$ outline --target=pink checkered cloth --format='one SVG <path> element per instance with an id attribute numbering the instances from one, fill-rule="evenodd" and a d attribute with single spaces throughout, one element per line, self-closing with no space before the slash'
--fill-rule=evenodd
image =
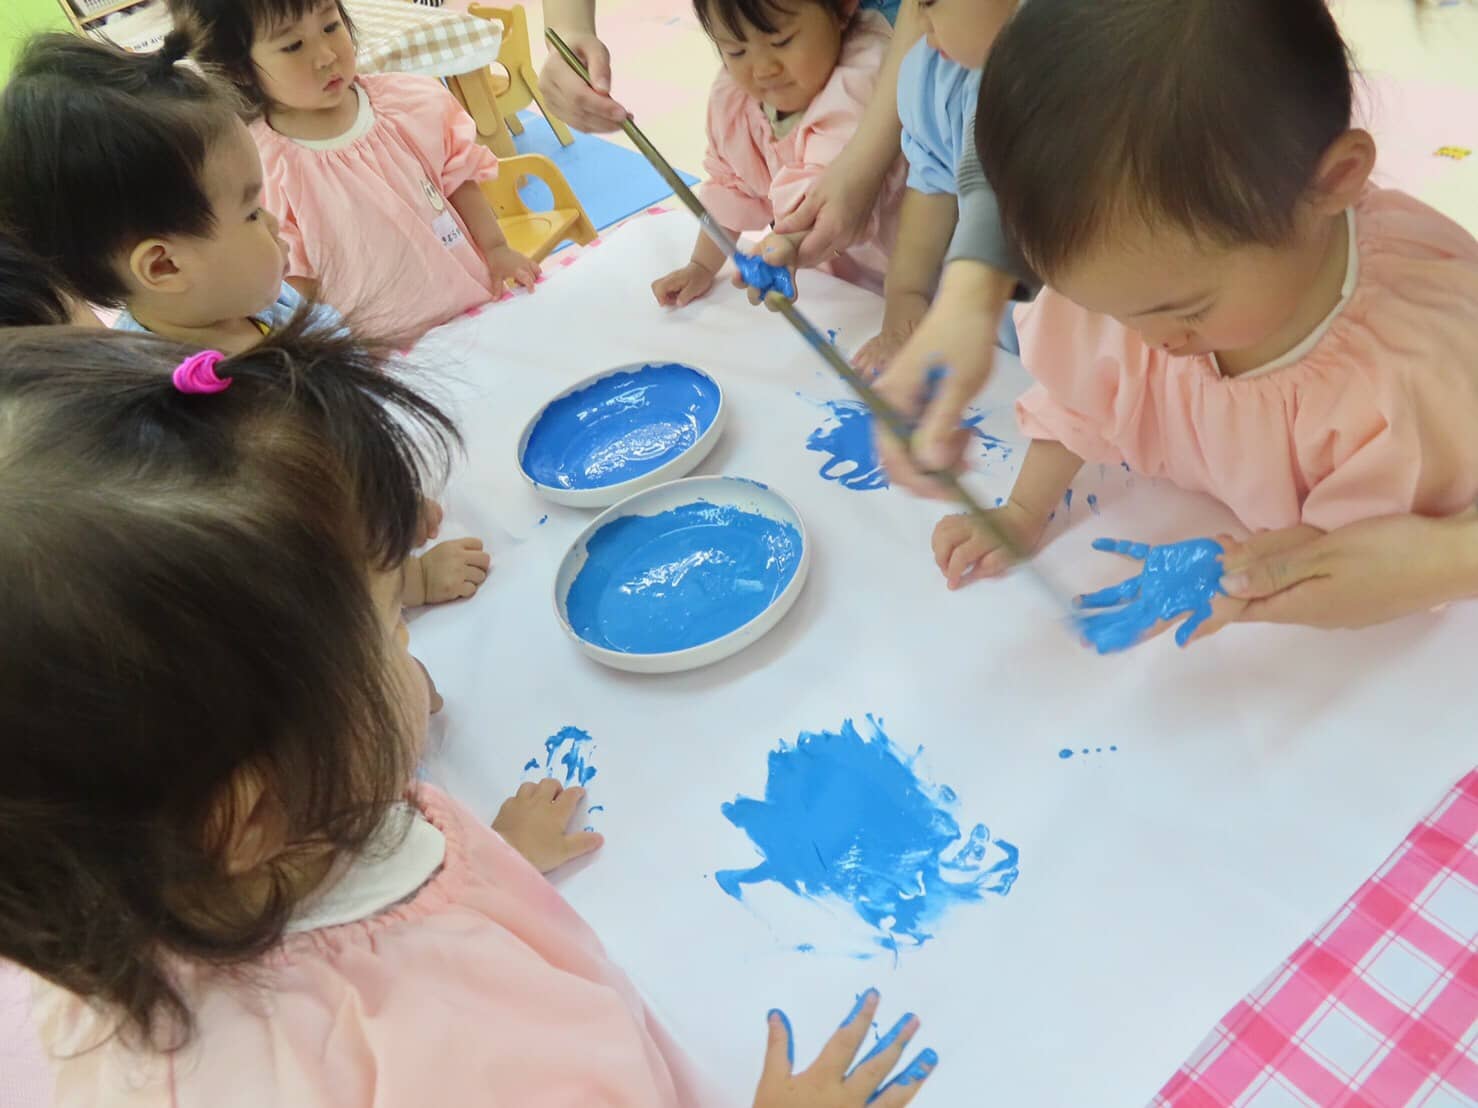
<path id="1" fill-rule="evenodd" d="M 1155 1108 L 1472 1108 L 1478 1104 L 1478 771 L 1470 772 L 1329 922 L 1291 956 L 1269 979 L 1230 1011 L 1154 1101 Z"/>

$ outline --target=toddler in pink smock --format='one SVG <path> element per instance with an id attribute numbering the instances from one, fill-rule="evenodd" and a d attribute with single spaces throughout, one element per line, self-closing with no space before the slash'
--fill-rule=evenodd
<path id="1" fill-rule="evenodd" d="M 698 16 L 720 52 L 724 68 L 711 89 L 708 114 L 707 180 L 697 191 L 703 203 L 729 234 L 764 231 L 798 208 L 850 140 L 873 93 L 892 35 L 887 20 L 876 12 L 858 12 L 856 0 L 805 0 L 793 6 L 739 3 L 734 0 L 695 0 Z M 900 159 L 889 175 L 857 243 L 824 267 L 837 276 L 881 291 L 904 188 L 905 167 Z M 679 308 L 706 294 L 726 260 L 719 248 L 701 233 L 688 264 L 654 282 L 653 290 L 660 304 Z M 771 232 L 760 244 L 758 253 L 772 265 L 793 267 L 799 235 L 789 238 Z"/>
<path id="2" fill-rule="evenodd" d="M 1324 0 L 1252 0 L 1240 5 L 1197 4 L 1194 20 L 1169 0 L 1120 0 L 1114 14 L 1071 0 L 1035 0 L 1023 6 L 994 46 L 980 95 L 993 109 L 976 117 L 977 146 L 1010 236 L 1049 287 L 1016 314 L 1023 361 L 1038 383 L 1018 402 L 1019 424 L 1033 441 L 1009 501 L 993 515 L 1026 549 L 1035 548 L 1083 462 L 1118 464 L 1217 497 L 1252 531 L 1274 530 L 1291 543 L 1363 518 L 1388 514 L 1448 515 L 1471 508 L 1478 496 L 1478 243 L 1460 227 L 1407 194 L 1370 187 L 1377 154 L 1370 134 L 1350 127 L 1353 90 L 1347 52 Z M 1005 569 L 1005 552 L 962 517 L 949 517 L 934 532 L 935 558 L 952 587 Z M 1205 635 L 1240 613 L 1240 605 L 1222 596 Z"/>
<path id="3" fill-rule="evenodd" d="M 401 569 L 420 528 L 422 463 L 443 473 L 455 428 L 337 328 L 278 331 L 244 353 L 221 359 L 151 336 L 37 328 L 0 335 L 0 407 L 16 424 L 15 463 L 0 467 L 0 503 L 29 502 L 0 545 L 0 572 L 33 585 L 0 596 L 4 625 L 36 634 L 0 636 L 0 667 L 17 693 L 0 699 L 0 950 L 35 977 L 37 1026 L 53 1067 L 57 1108 L 714 1108 L 749 1101 L 749 1090 L 709 1091 L 587 926 L 541 874 L 602 845 L 599 834 L 566 830 L 586 806 L 584 789 L 549 780 L 522 785 L 489 826 L 443 793 L 408 786 L 426 743 L 429 692 L 402 621 Z M 937 1059 L 927 1050 L 889 1080 L 919 1022 L 910 1016 L 853 1068 L 879 1008 L 871 989 L 807 1071 L 793 1072 L 789 1023 L 773 1011 L 755 1108 L 903 1108 L 924 1084 Z M 653 918 L 681 941 L 681 922 Z"/>
<path id="4" fill-rule="evenodd" d="M 508 280 L 532 290 L 540 267 L 509 247 L 479 183 L 497 176 L 497 159 L 478 142 L 474 124 L 444 86 L 430 78 L 396 74 L 358 76 L 351 25 L 336 0 L 298 0 L 297 4 L 268 0 L 170 0 L 175 20 L 191 32 L 197 58 L 223 68 L 262 115 L 251 127 L 265 166 L 265 206 L 277 216 L 288 254 L 288 280 L 377 332 L 410 338 L 469 309 L 500 297 Z"/>

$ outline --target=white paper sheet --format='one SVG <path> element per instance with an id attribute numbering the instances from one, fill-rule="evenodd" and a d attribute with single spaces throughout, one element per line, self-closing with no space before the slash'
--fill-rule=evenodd
<path id="1" fill-rule="evenodd" d="M 1470 655 L 1478 626 L 1475 604 L 1357 634 L 1237 626 L 1182 653 L 1167 636 L 1120 657 L 1101 659 L 1079 647 L 1028 583 L 1014 579 L 947 593 L 928 552 L 931 525 L 945 509 L 895 491 L 853 492 L 817 476 L 824 459 L 804 446 L 823 413 L 806 399 L 846 395 L 780 319 L 751 308 L 728 286 L 681 314 L 659 310 L 646 287 L 691 250 L 693 223 L 677 214 L 639 220 L 526 296 L 440 330 L 417 350 L 461 419 L 470 452 L 448 491 L 444 538 L 470 531 L 490 539 L 496 570 L 472 602 L 417 615 L 411 638 L 448 702 L 428 774 L 490 818 L 547 736 L 572 723 L 594 736 L 593 823 L 609 838 L 600 856 L 561 878 L 561 886 L 699 1061 L 747 1105 L 759 1070 L 768 1008 L 785 1008 L 796 1027 L 798 1060 L 807 1061 L 866 985 L 883 989 L 883 1022 L 915 1010 L 942 1063 L 920 1103 L 953 1106 L 1143 1105 L 1223 1013 L 1346 898 L 1460 774 L 1472 766 Z M 813 573 L 795 610 L 757 646 L 708 670 L 659 679 L 619 674 L 587 661 L 562 634 L 551 609 L 554 569 L 589 514 L 544 505 L 523 487 L 512 456 L 518 432 L 544 399 L 586 374 L 630 360 L 687 360 L 720 377 L 734 417 L 703 471 L 766 480 L 798 504 L 815 545 Z M 714 871 L 754 865 L 754 848 L 719 812 L 735 795 L 763 796 L 767 754 L 778 740 L 877 714 L 900 746 L 923 746 L 928 776 L 958 792 L 961 814 L 1020 847 L 1020 878 L 1008 896 L 958 908 L 926 946 L 869 962 L 826 952 L 828 932 L 815 910 L 778 891 L 753 887 L 742 905 L 717 888 Z M 1228 529 L 1231 517 L 1213 502 L 1116 470 L 1088 470 L 1042 559 L 1080 590 L 1120 580 L 1128 565 L 1088 549 L 1097 536 L 1169 541 Z M 878 298 L 820 275 L 802 275 L 802 306 L 849 351 L 870 337 L 882 313 Z M 998 425 L 1024 377 L 1006 358 L 984 402 Z M 976 483 L 985 496 L 1005 495 L 1014 467 L 1000 464 Z M 1102 748 L 1106 753 L 1059 759 L 1060 748 Z"/>

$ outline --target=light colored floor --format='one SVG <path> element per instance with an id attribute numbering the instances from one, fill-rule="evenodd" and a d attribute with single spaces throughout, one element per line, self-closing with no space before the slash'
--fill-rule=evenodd
<path id="1" fill-rule="evenodd" d="M 1431 0 L 1426 16 L 1417 19 L 1411 0 L 1331 0 L 1353 49 L 1376 109 L 1377 133 L 1390 160 L 1394 180 L 1478 233 L 1478 2 Z M 631 109 L 645 131 L 675 165 L 701 175 L 707 89 L 718 66 L 715 51 L 697 23 L 689 0 L 597 0 L 601 33 L 614 54 L 614 93 Z M 536 4 L 529 11 L 535 57 L 543 63 L 543 25 Z M 1436 154 L 1441 146 L 1474 152 L 1462 161 Z"/>

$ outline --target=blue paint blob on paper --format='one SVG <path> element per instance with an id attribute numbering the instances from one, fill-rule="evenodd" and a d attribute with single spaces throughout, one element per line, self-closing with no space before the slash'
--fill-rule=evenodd
<path id="1" fill-rule="evenodd" d="M 549 516 L 546 514 L 541 517 L 538 522 L 538 526 L 543 526 L 548 522 Z"/>
<path id="2" fill-rule="evenodd" d="M 737 252 L 734 257 L 735 264 L 741 277 L 747 285 L 763 294 L 773 290 L 791 300 L 796 300 L 796 290 L 790 271 L 784 267 L 772 265 L 758 256 Z"/>
<path id="3" fill-rule="evenodd" d="M 840 399 L 819 402 L 829 413 L 824 423 L 809 435 L 806 445 L 808 451 L 824 454 L 828 457 L 818 472 L 821 477 L 854 491 L 872 491 L 890 488 L 889 479 L 876 450 L 875 417 L 861 400 Z M 1005 441 L 982 430 L 986 415 L 973 412 L 961 424 L 980 445 L 982 456 L 988 456 L 994 451 L 1008 457 L 1013 449 Z"/>
<path id="4" fill-rule="evenodd" d="M 1115 744 L 1108 747 L 1084 748 L 1081 752 L 1082 755 L 1097 754 L 1102 754 L 1106 750 L 1109 752 L 1117 752 L 1119 748 Z M 1075 755 L 1075 751 L 1070 748 L 1063 748 L 1058 753 L 1058 757 L 1063 760 L 1067 760 L 1072 759 Z"/>
<path id="5" fill-rule="evenodd" d="M 1096 494 L 1088 494 L 1086 501 L 1093 514 L 1099 514 L 1099 502 Z"/>
<path id="6" fill-rule="evenodd" d="M 1223 546 L 1208 538 L 1158 546 L 1102 539 L 1092 543 L 1095 550 L 1125 555 L 1143 562 L 1142 572 L 1120 584 L 1079 597 L 1077 603 L 1082 609 L 1103 609 L 1098 614 L 1074 617 L 1082 636 L 1102 655 L 1132 648 L 1159 622 L 1186 617 L 1175 632 L 1176 643 L 1182 647 L 1211 615 L 1213 598 L 1221 594 Z"/>
<path id="7" fill-rule="evenodd" d="M 921 750 L 910 756 L 898 751 L 875 718 L 868 716 L 864 734 L 848 719 L 837 732 L 803 732 L 794 743 L 783 742 L 768 756 L 768 778 L 764 799 L 741 797 L 721 807 L 724 817 L 747 834 L 763 859 L 751 869 L 719 871 L 714 878 L 727 894 L 742 901 L 745 886 L 771 881 L 806 899 L 845 904 L 874 930 L 876 947 L 897 953 L 901 944 L 922 945 L 944 914 L 957 905 L 1008 894 L 1018 875 L 1018 849 L 993 837 L 983 823 L 964 834 L 942 789 L 920 778 L 914 766 Z"/>
<path id="8" fill-rule="evenodd" d="M 832 345 L 836 346 L 840 332 L 836 329 L 827 329 L 826 334 L 828 342 Z"/>
<path id="9" fill-rule="evenodd" d="M 1070 512 L 1074 494 L 1074 490 L 1070 488 L 1065 492 L 1064 499 L 1064 507 Z"/>
<path id="10" fill-rule="evenodd" d="M 598 773 L 591 760 L 593 741 L 590 733 L 573 726 L 565 726 L 544 742 L 545 755 L 542 762 L 537 758 L 532 759 L 524 766 L 525 774 L 534 769 L 546 777 L 560 778 L 565 786 L 587 786 Z"/>
<path id="11" fill-rule="evenodd" d="M 697 502 L 649 516 L 624 516 L 601 527 L 586 544 L 587 560 L 569 590 L 566 607 L 570 624 L 580 638 L 606 649 L 633 654 L 655 654 L 683 650 L 719 639 L 752 621 L 780 596 L 794 577 L 802 555 L 802 538 L 795 526 L 732 506 Z"/>
<path id="12" fill-rule="evenodd" d="M 587 809 L 587 814 L 592 814 L 605 811 L 604 805 L 594 805 Z"/>
<path id="13" fill-rule="evenodd" d="M 524 471 L 536 484 L 563 489 L 589 489 L 606 487 L 642 477 L 691 449 L 717 418 L 721 394 L 714 380 L 692 367 L 671 363 L 647 365 L 638 371 L 614 373 L 549 404 L 532 430 L 520 460 Z"/>

